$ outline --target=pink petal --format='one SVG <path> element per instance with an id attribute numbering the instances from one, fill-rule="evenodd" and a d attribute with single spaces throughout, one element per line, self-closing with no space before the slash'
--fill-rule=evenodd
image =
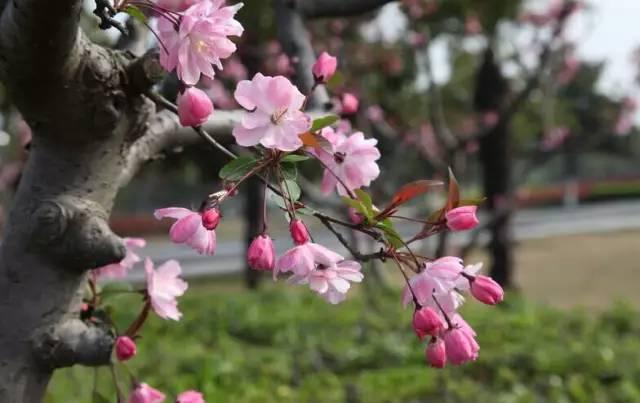
<path id="1" fill-rule="evenodd" d="M 183 243 L 190 239 L 202 225 L 202 221 L 200 215 L 196 213 L 192 213 L 185 217 L 180 219 L 174 223 L 170 229 L 170 237 L 173 242 L 178 243 Z"/>

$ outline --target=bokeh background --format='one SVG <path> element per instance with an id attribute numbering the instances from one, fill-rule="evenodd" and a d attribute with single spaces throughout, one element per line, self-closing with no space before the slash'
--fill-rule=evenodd
<path id="1" fill-rule="evenodd" d="M 120 235 L 145 237 L 149 243 L 143 253 L 160 262 L 174 257 L 180 261 L 191 289 L 179 302 L 185 317 L 176 324 L 152 318 L 144 330 L 136 359 L 113 369 L 118 374 L 130 372 L 146 382 L 173 395 L 182 390 L 196 387 L 214 402 L 640 402 L 640 265 L 636 254 L 640 239 L 640 138 L 637 105 L 640 93 L 640 3 L 636 0 L 591 0 L 583 2 L 507 0 L 409 0 L 393 2 L 364 15 L 308 21 L 307 25 L 315 49 L 339 56 L 339 73 L 328 85 L 335 110 L 340 111 L 341 97 L 350 92 L 360 99 L 358 114 L 346 116 L 344 122 L 379 140 L 382 174 L 370 191 L 382 203 L 403 183 L 424 178 L 445 178 L 450 166 L 461 183 L 464 198 L 483 198 L 480 227 L 471 233 L 430 239 L 419 247 L 428 255 L 460 254 L 469 262 L 484 261 L 484 269 L 507 288 L 506 302 L 492 309 L 469 302 L 463 312 L 476 329 L 481 349 L 477 363 L 437 370 L 426 367 L 422 346 L 410 330 L 411 312 L 400 307 L 401 278 L 390 265 L 366 265 L 365 280 L 342 305 L 332 306 L 303 290 L 272 281 L 248 269 L 243 261 L 247 243 L 261 227 L 262 186 L 251 182 L 224 208 L 216 256 L 204 258 L 168 242 L 167 223 L 154 220 L 152 210 L 167 206 L 197 207 L 205 195 L 219 189 L 218 172 L 226 158 L 199 144 L 172 151 L 152 162 L 119 196 L 111 224 Z M 232 94 L 236 82 L 258 72 L 293 76 L 293 63 L 281 49 L 271 1 L 247 0 L 238 17 L 246 28 L 237 53 L 216 81 L 204 84 L 218 109 L 236 109 Z M 7 211 L 27 155 L 30 131 L 0 87 L 0 208 Z M 114 401 L 110 369 L 74 368 L 57 372 L 49 392 L 48 402 Z M 94 41 L 140 53 L 154 43 L 146 29 L 132 20 L 127 23 L 140 39 L 120 38 L 116 32 L 98 32 L 88 4 L 83 26 Z M 305 198 L 316 206 L 344 215 L 340 200 L 322 196 L 316 187 L 321 173 L 310 164 L 299 172 Z M 132 320 L 139 297 L 119 294 L 110 301 L 118 324 Z M 272 204 L 270 227 L 280 253 L 289 245 L 283 214 Z M 436 193 L 407 206 L 407 214 L 426 218 L 445 198 Z M 309 221 L 314 237 L 333 247 L 340 247 L 320 226 Z M 144 276 L 139 266 L 128 279 L 134 287 Z M 231 136 L 218 139 L 232 147 Z"/>

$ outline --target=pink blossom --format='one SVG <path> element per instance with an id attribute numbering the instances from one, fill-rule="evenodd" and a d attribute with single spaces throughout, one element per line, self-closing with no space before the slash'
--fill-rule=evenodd
<path id="1" fill-rule="evenodd" d="M 464 206 L 452 209 L 445 214 L 446 224 L 449 229 L 453 231 L 463 231 L 475 228 L 480 223 L 476 215 L 477 206 L 472 205 L 470 206 Z"/>
<path id="2" fill-rule="evenodd" d="M 320 134 L 331 144 L 331 150 L 314 150 L 315 155 L 323 162 L 326 167 L 320 189 L 325 193 L 330 193 L 335 186 L 340 195 L 349 195 L 349 192 L 364 186 L 369 186 L 371 182 L 378 177 L 380 170 L 376 162 L 380 157 L 380 153 L 376 146 L 377 139 L 366 139 L 361 131 L 348 136 L 325 127 Z M 341 182 L 336 178 L 340 178 Z"/>
<path id="3" fill-rule="evenodd" d="M 332 251 L 321 245 L 310 242 L 297 246 L 287 251 L 277 260 L 274 272 L 274 279 L 279 272 L 290 272 L 297 277 L 307 277 L 311 271 L 315 270 L 317 265 L 328 266 L 332 266 L 345 259 L 344 257 Z"/>
<path id="4" fill-rule="evenodd" d="M 581 65 L 581 61 L 573 55 L 570 54 L 565 56 L 563 66 L 563 68 L 560 72 L 557 78 L 558 84 L 562 85 L 566 85 L 570 83 L 576 76 L 580 69 Z"/>
<path id="5" fill-rule="evenodd" d="M 444 368 L 446 364 L 446 352 L 445 345 L 444 341 L 440 338 L 434 338 L 427 346 L 425 352 L 426 358 L 431 367 L 438 368 Z"/>
<path id="6" fill-rule="evenodd" d="M 205 91 L 212 101 L 215 106 L 219 108 L 226 109 L 233 109 L 237 107 L 237 104 L 231 93 L 220 80 L 213 80 L 206 78 L 201 81 L 204 86 Z"/>
<path id="7" fill-rule="evenodd" d="M 162 43 L 160 61 L 163 67 L 169 71 L 177 70 L 177 74 L 181 81 L 188 85 L 195 85 L 199 80 L 201 75 L 213 78 L 215 74 L 213 64 L 222 70 L 221 59 L 229 58 L 236 49 L 236 45 L 227 37 L 232 36 L 240 36 L 243 32 L 243 26 L 233 17 L 242 6 L 242 2 L 233 6 L 222 7 L 225 0 L 206 0 L 195 3 L 182 14 L 178 28 L 165 15 L 160 18 L 158 25 L 159 36 Z"/>
<path id="8" fill-rule="evenodd" d="M 471 294 L 478 300 L 489 305 L 494 305 L 501 302 L 504 297 L 504 292 L 502 288 L 499 284 L 489 277 L 480 275 L 471 280 Z"/>
<path id="9" fill-rule="evenodd" d="M 169 233 L 172 242 L 179 244 L 186 244 L 201 254 L 212 255 L 215 253 L 216 243 L 216 234 L 214 230 L 208 230 L 203 226 L 201 214 L 184 208 L 172 207 L 159 209 L 154 212 L 155 219 L 161 219 L 167 217 L 178 220 L 172 226 Z"/>
<path id="10" fill-rule="evenodd" d="M 190 391 L 181 392 L 183 393 L 179 394 L 176 400 L 176 403 L 205 403 L 204 397 L 203 397 L 202 393 L 199 392 L 194 390 L 188 390 Z"/>
<path id="11" fill-rule="evenodd" d="M 169 10 L 176 11 L 183 11 L 185 10 L 200 0 L 157 0 L 157 4 L 161 7 Z"/>
<path id="12" fill-rule="evenodd" d="M 189 87 L 184 93 L 179 95 L 177 102 L 179 119 L 182 126 L 199 126 L 206 122 L 211 114 L 213 113 L 213 105 L 208 95 L 203 91 L 194 87 Z"/>
<path id="13" fill-rule="evenodd" d="M 275 263 L 275 247 L 271 238 L 266 234 L 259 235 L 253 240 L 248 249 L 247 256 L 248 263 L 250 267 L 256 270 L 261 270 L 270 271 L 274 269 Z"/>
<path id="14" fill-rule="evenodd" d="M 240 123 L 234 127 L 233 134 L 238 144 L 246 147 L 261 144 L 265 147 L 285 151 L 293 151 L 301 147 L 303 143 L 299 136 L 311 128 L 311 119 L 300 110 L 305 102 L 305 96 L 286 78 L 282 76 L 270 77 L 257 73 L 251 81 L 245 80 L 239 83 L 234 94 L 236 101 L 244 108 L 252 112 L 245 114 Z"/>
<path id="15" fill-rule="evenodd" d="M 164 319 L 180 320 L 182 313 L 178 310 L 176 298 L 183 295 L 189 285 L 180 277 L 182 270 L 178 262 L 174 260 L 169 260 L 155 269 L 151 260 L 148 257 L 145 261 L 145 266 L 147 281 L 147 292 L 152 308 L 157 315 Z"/>
<path id="16" fill-rule="evenodd" d="M 165 399 L 165 395 L 159 391 L 153 388 L 145 383 L 139 383 L 131 393 L 129 397 L 129 403 L 162 403 Z"/>
<path id="17" fill-rule="evenodd" d="M 359 100 L 354 94 L 346 92 L 342 95 L 341 100 L 341 113 L 345 115 L 350 115 L 354 114 L 358 111 L 359 105 Z"/>
<path id="18" fill-rule="evenodd" d="M 248 71 L 245 66 L 237 56 L 232 56 L 227 60 L 225 68 L 220 74 L 236 82 L 247 79 L 248 75 Z"/>
<path id="19" fill-rule="evenodd" d="M 312 67 L 312 72 L 316 82 L 322 83 L 326 83 L 335 74 L 337 67 L 337 58 L 330 55 L 326 52 L 323 52 L 318 58 Z"/>
<path id="20" fill-rule="evenodd" d="M 126 248 L 126 255 L 122 261 L 97 268 L 92 271 L 92 275 L 95 280 L 108 279 L 117 279 L 125 277 L 127 273 L 136 263 L 141 261 L 141 259 L 134 251 L 134 249 L 141 248 L 146 245 L 146 240 L 139 238 L 124 238 L 123 242 Z"/>
<path id="21" fill-rule="evenodd" d="M 372 105 L 367 108 L 366 112 L 367 118 L 373 122 L 381 122 L 384 118 L 384 110 L 378 105 Z"/>
<path id="22" fill-rule="evenodd" d="M 550 151 L 555 149 L 562 145 L 571 134 L 571 132 L 569 128 L 562 126 L 551 128 L 548 132 L 547 132 L 542 140 L 541 145 L 541 149 L 545 151 Z"/>
<path id="23" fill-rule="evenodd" d="M 310 288 L 332 304 L 336 304 L 342 302 L 346 297 L 347 292 L 350 288 L 350 282 L 361 282 L 364 276 L 361 272 L 361 265 L 357 262 L 348 260 L 347 259 L 330 266 L 326 266 L 318 265 L 316 269 L 310 272 L 309 276 L 302 283 L 308 282 Z"/>
<path id="24" fill-rule="evenodd" d="M 211 208 L 204 211 L 201 216 L 202 218 L 202 225 L 208 230 L 215 230 L 220 222 L 221 216 L 219 210 L 216 208 Z"/>
<path id="25" fill-rule="evenodd" d="M 296 245 L 302 245 L 310 240 L 310 236 L 307 228 L 303 221 L 299 219 L 293 219 L 290 224 L 290 233 L 293 240 Z"/>
<path id="26" fill-rule="evenodd" d="M 462 274 L 463 269 L 462 260 L 456 257 L 447 256 L 424 264 L 423 270 L 409 280 L 411 287 L 405 287 L 403 294 L 403 304 L 406 305 L 413 300 L 412 289 L 419 306 L 427 306 L 440 313 L 440 307 L 447 313 L 454 313 L 464 300 L 464 299 L 456 290 L 464 278 Z M 434 297 L 439 303 L 434 302 Z"/>
<path id="27" fill-rule="evenodd" d="M 354 261 L 344 260 L 344 257 L 320 245 L 308 242 L 291 249 L 278 259 L 274 273 L 274 279 L 278 272 L 292 272 L 289 282 L 296 284 L 308 284 L 310 288 L 332 304 L 336 304 L 344 300 L 347 292 L 350 288 L 350 282 L 361 282 L 363 277 L 360 264 Z"/>
<path id="28" fill-rule="evenodd" d="M 116 339 L 115 346 L 116 357 L 120 361 L 126 361 L 132 358 L 136 355 L 137 351 L 136 345 L 134 341 L 130 337 L 126 336 L 121 336 Z"/>
<path id="29" fill-rule="evenodd" d="M 477 360 L 479 347 L 473 335 L 468 331 L 470 330 L 460 327 L 455 327 L 445 332 L 443 337 L 448 361 L 455 365 L 459 365 L 469 361 Z"/>
<path id="30" fill-rule="evenodd" d="M 423 307 L 414 311 L 412 326 L 419 339 L 423 339 L 427 335 L 435 336 L 445 327 L 442 319 L 438 313 L 433 309 L 429 307 Z"/>

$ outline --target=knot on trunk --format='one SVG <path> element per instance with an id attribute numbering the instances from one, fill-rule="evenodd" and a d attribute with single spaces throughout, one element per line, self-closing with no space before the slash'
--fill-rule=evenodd
<path id="1" fill-rule="evenodd" d="M 46 328 L 34 337 L 33 344 L 35 359 L 45 368 L 50 370 L 79 364 L 89 366 L 102 366 L 110 363 L 114 340 L 114 336 L 109 329 L 88 324 L 78 319 L 71 319 L 56 326 Z"/>
<path id="2" fill-rule="evenodd" d="M 42 254 L 59 262 L 70 269 L 81 271 L 91 269 L 120 261 L 124 258 L 126 251 L 121 239 L 110 230 L 107 221 L 107 215 L 102 207 L 94 202 L 70 196 L 61 197 L 42 201 L 32 214 L 30 232 L 34 247 Z"/>

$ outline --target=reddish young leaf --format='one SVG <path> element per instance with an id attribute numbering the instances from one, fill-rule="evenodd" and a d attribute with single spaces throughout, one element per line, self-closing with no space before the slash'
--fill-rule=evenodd
<path id="1" fill-rule="evenodd" d="M 304 146 L 317 149 L 322 149 L 328 152 L 332 149 L 332 147 L 328 140 L 319 134 L 311 132 L 307 132 L 300 135 L 299 136 L 302 141 Z"/>
<path id="2" fill-rule="evenodd" d="M 394 195 L 390 203 L 383 211 L 378 214 L 376 218 L 379 219 L 386 217 L 394 213 L 399 206 L 430 190 L 435 187 L 442 186 L 444 182 L 432 180 L 420 180 L 405 185 L 398 191 Z"/>

